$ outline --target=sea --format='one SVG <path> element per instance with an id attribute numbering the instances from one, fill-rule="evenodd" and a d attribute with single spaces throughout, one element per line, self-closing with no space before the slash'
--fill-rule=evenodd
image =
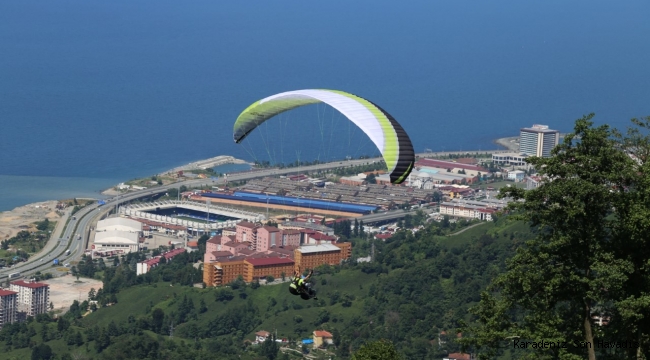
<path id="1" fill-rule="evenodd" d="M 650 2 L 641 0 L 462 1 L 414 0 L 404 2 L 383 0 L 261 1 L 68 0 L 0 1 L 0 211 L 37 201 L 75 197 L 100 197 L 101 190 L 133 178 L 148 176 L 197 160 L 228 154 L 251 162 L 319 161 L 379 154 L 373 143 L 346 119 L 326 106 L 314 105 L 285 113 L 263 124 L 242 145 L 232 142 L 232 125 L 242 110 L 257 100 L 283 91 L 316 88 L 344 90 L 371 100 L 393 115 L 408 133 L 416 150 L 484 150 L 496 148 L 494 138 L 517 135 L 520 128 L 539 123 L 564 132 L 571 131 L 574 120 L 593 112 L 597 123 L 625 129 L 631 118 L 650 115 L 650 21 Z"/>

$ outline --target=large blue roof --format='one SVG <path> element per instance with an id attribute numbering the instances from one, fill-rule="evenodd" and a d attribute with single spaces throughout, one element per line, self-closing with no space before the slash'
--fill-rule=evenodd
<path id="1" fill-rule="evenodd" d="M 227 199 L 243 201 L 281 205 L 293 206 L 316 209 L 348 212 L 366 214 L 378 208 L 375 206 L 354 204 L 304 198 L 251 193 L 242 191 L 238 191 L 230 195 L 218 193 L 204 193 L 200 195 L 207 197 Z"/>

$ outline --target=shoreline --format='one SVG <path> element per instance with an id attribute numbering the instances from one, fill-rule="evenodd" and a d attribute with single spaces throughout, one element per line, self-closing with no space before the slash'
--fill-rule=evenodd
<path id="1" fill-rule="evenodd" d="M 229 155 L 219 155 L 211 158 L 194 161 L 162 172 L 155 175 L 160 177 L 165 176 L 182 171 L 202 170 L 228 164 L 248 164 L 252 166 L 255 164 Z M 124 193 L 114 189 L 120 184 L 117 184 L 101 191 L 100 194 L 106 196 L 116 196 Z"/>
<path id="2" fill-rule="evenodd" d="M 5 219 L 17 219 L 24 217 L 29 209 L 37 209 L 47 204 L 57 203 L 66 199 L 58 200 L 45 200 L 18 206 L 10 210 L 0 211 L 0 219 L 5 221 L 0 221 L 0 225 L 4 231 L 0 232 L 5 236 L 18 232 L 24 224 L 3 224 L 11 222 Z M 203 170 L 221 165 L 230 164 L 245 164 L 254 165 L 253 163 L 227 155 L 221 155 L 212 158 L 194 161 L 181 166 L 176 167 L 158 174 L 158 176 L 162 176 L 179 171 L 196 170 Z M 503 148 L 514 152 L 518 151 L 518 142 L 511 142 L 511 140 L 518 139 L 518 136 L 505 137 L 494 139 L 493 143 Z M 99 191 L 99 195 L 108 196 L 115 196 L 123 193 L 115 190 L 116 185 Z M 32 221 L 33 217 L 29 217 L 29 221 L 33 222 L 43 220 L 42 218 L 37 218 Z M 564 133 L 559 136 L 563 137 Z M 5 238 L 0 238 L 1 241 Z"/>

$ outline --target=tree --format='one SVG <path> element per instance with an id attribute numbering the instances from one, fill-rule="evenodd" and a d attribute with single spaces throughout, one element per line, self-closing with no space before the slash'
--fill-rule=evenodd
<path id="1" fill-rule="evenodd" d="M 377 183 L 375 174 L 373 172 L 366 177 L 366 182 L 370 184 L 375 184 Z"/>
<path id="2" fill-rule="evenodd" d="M 279 348 L 274 334 L 270 336 L 263 342 L 261 348 L 260 346 L 260 351 L 261 355 L 265 356 L 267 359 L 272 360 L 276 359 L 278 355 Z"/>
<path id="3" fill-rule="evenodd" d="M 490 358 L 509 340 L 525 341 L 535 339 L 564 342 L 593 344 L 599 330 L 594 329 L 592 315 L 597 314 L 597 309 L 612 301 L 612 295 L 619 293 L 630 267 L 617 256 L 613 245 L 613 227 L 619 219 L 612 212 L 628 185 L 632 161 L 612 138 L 612 133 L 606 125 L 594 128 L 590 115 L 576 121 L 574 133 L 567 135 L 563 143 L 553 149 L 551 158 L 533 158 L 526 159 L 548 180 L 536 189 L 527 191 L 513 187 L 502 188 L 500 197 L 510 197 L 515 200 L 507 208 L 515 214 L 513 218 L 528 221 L 536 233 L 536 237 L 517 249 L 515 255 L 508 264 L 507 271 L 499 276 L 481 296 L 481 302 L 472 311 L 478 318 L 480 325 L 475 328 L 464 326 L 463 333 L 474 334 L 461 340 L 465 346 L 472 345 L 488 350 L 480 354 L 481 358 Z M 586 356 L 591 360 L 596 360 L 595 345 L 587 348 L 571 347 L 567 349 L 539 349 L 538 354 Z"/>
<path id="4" fill-rule="evenodd" d="M 37 223 L 37 226 L 36 226 L 38 230 L 43 231 L 47 230 L 49 226 L 49 221 L 46 217 L 43 221 Z"/>
<path id="5" fill-rule="evenodd" d="M 378 340 L 380 341 L 371 342 L 364 345 L 357 351 L 352 355 L 352 360 L 397 360 L 402 359 L 401 355 L 397 352 L 394 346 L 390 341 L 386 340 Z"/>
<path id="6" fill-rule="evenodd" d="M 35 346 L 32 351 L 31 358 L 33 360 L 47 360 L 52 359 L 54 354 L 53 355 L 52 350 L 49 345 L 44 344 L 40 344 L 40 345 Z"/>
<path id="7" fill-rule="evenodd" d="M 163 310 L 159 308 L 156 308 L 152 313 L 152 330 L 157 333 L 160 333 L 163 323 L 165 315 Z"/>

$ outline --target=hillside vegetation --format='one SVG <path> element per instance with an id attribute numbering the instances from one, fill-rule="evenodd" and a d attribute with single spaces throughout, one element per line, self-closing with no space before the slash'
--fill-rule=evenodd
<path id="1" fill-rule="evenodd" d="M 265 330 L 292 342 L 311 337 L 313 330 L 324 329 L 334 333 L 334 344 L 326 352 L 314 351 L 310 355 L 346 359 L 364 344 L 378 339 L 389 339 L 406 359 L 437 359 L 451 351 L 459 350 L 454 330 L 466 316 L 468 307 L 480 300 L 480 292 L 504 267 L 505 260 L 530 234 L 523 224 L 504 219 L 496 223 L 486 223 L 455 236 L 442 236 L 441 223 L 431 223 L 419 232 L 401 231 L 386 242 L 376 242 L 376 260 L 370 263 L 324 266 L 317 270 L 314 280 L 319 300 L 305 301 L 288 293 L 288 284 L 262 286 L 236 281 L 226 288 L 203 288 L 190 287 L 190 277 L 199 275 L 190 265 L 197 257 L 186 254 L 144 276 L 136 277 L 132 269 L 135 254 L 128 257 L 116 268 L 95 269 L 91 262 L 80 265 L 79 272 L 89 274 L 102 270 L 106 287 L 95 296 L 106 306 L 82 318 L 87 303 L 76 304 L 62 320 L 54 321 L 45 314 L 26 324 L 6 326 L 0 334 L 0 343 L 8 359 L 17 358 L 47 350 L 33 345 L 44 342 L 60 359 L 74 353 L 76 358 L 123 359 L 231 359 L 298 358 L 302 350 L 279 352 L 276 347 L 250 345 L 256 331 Z M 452 335 L 442 343 L 438 345 L 438 335 L 442 330 Z M 357 245 L 370 240 L 353 239 Z"/>

